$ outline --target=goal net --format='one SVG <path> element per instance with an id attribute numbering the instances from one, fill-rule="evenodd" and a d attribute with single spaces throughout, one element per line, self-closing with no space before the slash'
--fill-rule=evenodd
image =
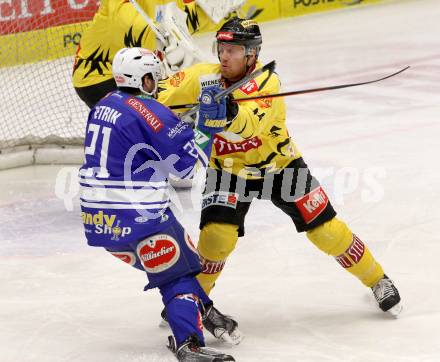
<path id="1" fill-rule="evenodd" d="M 82 33 L 89 24 L 98 7 L 98 0 L 0 0 L 0 153 L 0 169 L 24 165 L 36 162 L 44 162 L 69 161 L 69 157 L 61 149 L 67 150 L 76 146 L 72 162 L 81 161 L 81 149 L 88 109 L 79 99 L 73 88 L 71 78 L 74 55 Z"/>

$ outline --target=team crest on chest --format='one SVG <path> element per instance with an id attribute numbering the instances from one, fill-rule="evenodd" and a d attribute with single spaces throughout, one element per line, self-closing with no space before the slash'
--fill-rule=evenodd
<path id="1" fill-rule="evenodd" d="M 178 72 L 171 76 L 170 80 L 170 84 L 174 87 L 179 87 L 180 83 L 181 84 L 185 77 L 185 72 L 181 71 Z"/>

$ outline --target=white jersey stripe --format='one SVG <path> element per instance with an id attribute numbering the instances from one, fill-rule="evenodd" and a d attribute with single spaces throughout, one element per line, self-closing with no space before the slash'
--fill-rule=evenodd
<path id="1" fill-rule="evenodd" d="M 110 186 L 133 187 L 138 187 L 161 188 L 168 188 L 168 182 L 164 181 L 157 182 L 143 181 L 134 181 L 128 180 L 124 181 L 110 180 L 105 179 L 87 178 L 79 177 L 79 181 L 81 184 L 93 186 Z"/>
<path id="2" fill-rule="evenodd" d="M 162 204 L 148 204 L 148 205 L 132 203 L 133 204 L 122 204 L 104 203 L 106 204 L 100 203 L 93 203 L 84 201 L 80 201 L 80 205 L 85 208 L 89 208 L 100 209 L 104 210 L 107 209 L 119 209 L 142 210 L 161 210 L 165 209 L 169 207 L 170 203 Z"/>
<path id="3" fill-rule="evenodd" d="M 89 202 L 103 202 L 126 203 L 161 203 L 169 201 L 169 194 L 168 189 L 118 189 L 112 188 L 90 187 L 81 186 L 80 191 L 81 191 L 80 198 Z"/>

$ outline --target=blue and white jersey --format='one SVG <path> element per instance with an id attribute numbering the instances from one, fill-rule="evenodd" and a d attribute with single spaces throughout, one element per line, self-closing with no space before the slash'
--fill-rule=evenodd
<path id="1" fill-rule="evenodd" d="M 85 161 L 79 172 L 81 191 L 80 201 L 86 238 L 91 246 L 116 246 L 138 240 L 162 229 L 174 218 L 169 208 L 170 200 L 168 186 L 168 177 L 170 173 L 180 178 L 191 178 L 198 153 L 194 140 L 194 132 L 188 124 L 181 121 L 171 110 L 152 99 L 145 99 L 117 91 L 103 98 L 91 111 L 88 118 L 85 141 Z"/>

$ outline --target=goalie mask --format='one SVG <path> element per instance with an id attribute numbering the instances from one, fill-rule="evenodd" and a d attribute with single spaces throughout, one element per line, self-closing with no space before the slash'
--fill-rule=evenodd
<path id="1" fill-rule="evenodd" d="M 214 55 L 218 55 L 218 43 L 224 43 L 244 46 L 246 56 L 253 54 L 253 49 L 255 49 L 255 55 L 258 57 L 262 42 L 262 38 L 259 26 L 254 20 L 248 20 L 235 17 L 226 22 L 218 31 L 216 34 L 216 41 L 214 45 Z"/>
<path id="2" fill-rule="evenodd" d="M 134 48 L 123 48 L 118 51 L 114 57 L 112 67 L 113 76 L 118 87 L 134 88 L 138 89 L 143 93 L 152 96 L 156 94 L 158 81 L 162 79 L 162 67 L 161 62 L 155 54 L 149 50 L 142 48 L 136 47 Z M 143 79 L 146 74 L 150 74 L 155 83 L 155 89 L 151 92 L 147 92 L 143 87 Z"/>

